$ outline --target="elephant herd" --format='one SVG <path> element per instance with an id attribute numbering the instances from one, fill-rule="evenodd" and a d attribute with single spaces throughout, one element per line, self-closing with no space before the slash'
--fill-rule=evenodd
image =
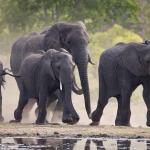
<path id="1" fill-rule="evenodd" d="M 131 113 L 130 108 L 130 98 L 134 90 L 141 84 L 143 87 L 143 95 L 144 101 L 147 107 L 147 126 L 150 126 L 150 91 L 149 93 L 150 85 L 150 45 L 148 40 L 143 43 L 117 43 L 115 46 L 104 51 L 100 57 L 98 72 L 99 74 L 99 96 L 96 109 L 91 113 L 90 95 L 87 69 L 88 71 L 88 63 L 93 64 L 90 57 L 88 49 L 89 37 L 85 25 L 82 23 L 65 23 L 57 23 L 46 29 L 40 33 L 34 32 L 20 38 L 13 44 L 11 52 L 10 64 L 13 75 L 7 72 L 3 67 L 1 62 L 0 65 L 0 85 L 3 85 L 4 81 L 4 75 L 8 74 L 15 77 L 19 91 L 19 99 L 17 107 L 14 113 L 14 119 L 9 122 L 20 122 L 22 118 L 23 109 L 27 115 L 35 103 L 32 99 L 36 99 L 37 106 L 36 113 L 37 117 L 36 124 L 43 124 L 47 122 L 46 116 L 47 114 L 47 109 L 54 101 L 56 104 L 53 114 L 59 111 L 63 112 L 62 117 L 62 122 L 70 124 L 74 124 L 79 121 L 79 117 L 72 103 L 72 91 L 79 95 L 84 94 L 85 108 L 88 116 L 92 121 L 91 125 L 99 125 L 100 119 L 102 115 L 104 107 L 107 105 L 109 97 L 115 97 L 118 103 L 118 107 L 115 125 L 126 126 L 130 125 L 130 117 Z M 76 83 L 74 73 L 75 65 L 78 69 L 82 88 L 81 90 Z M 2 110 L 2 103 L 1 88 L 0 90 L 0 120 L 3 121 Z M 26 111 L 24 109 L 26 105 L 29 105 Z"/>

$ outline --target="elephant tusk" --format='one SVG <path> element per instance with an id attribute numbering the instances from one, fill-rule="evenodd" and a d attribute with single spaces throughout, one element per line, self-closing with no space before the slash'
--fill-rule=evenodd
<path id="1" fill-rule="evenodd" d="M 60 90 L 62 90 L 62 83 L 60 81 Z"/>
<path id="2" fill-rule="evenodd" d="M 94 65 L 96 64 L 92 62 L 90 55 L 88 55 L 88 62 L 93 65 Z"/>

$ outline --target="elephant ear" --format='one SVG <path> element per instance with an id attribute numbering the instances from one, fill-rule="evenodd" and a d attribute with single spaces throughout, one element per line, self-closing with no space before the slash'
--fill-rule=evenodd
<path id="1" fill-rule="evenodd" d="M 85 24 L 81 21 L 78 21 L 77 24 L 81 26 L 86 32 L 87 30 Z"/>
<path id="2" fill-rule="evenodd" d="M 45 34 L 44 39 L 44 50 L 46 51 L 51 48 L 55 49 L 59 49 L 61 46 L 60 39 L 60 35 L 59 30 L 57 26 L 57 24 L 54 25 L 48 30 L 47 31 Z"/>
<path id="3" fill-rule="evenodd" d="M 85 25 L 82 21 L 78 21 L 77 24 L 78 25 L 83 29 L 84 33 L 87 38 L 88 43 L 89 41 L 89 35 L 87 31 L 87 29 Z"/>
<path id="4" fill-rule="evenodd" d="M 45 53 L 45 55 L 43 57 L 44 62 L 45 62 L 44 66 L 47 73 L 51 76 L 53 80 L 56 80 L 55 75 L 52 64 L 53 60 L 52 58 L 53 56 L 53 52 L 47 51 L 49 52 Z"/>
<path id="5" fill-rule="evenodd" d="M 49 72 L 53 80 L 56 80 L 54 72 L 52 65 L 52 61 L 50 61 L 50 63 Z"/>
<path id="6" fill-rule="evenodd" d="M 125 49 L 121 53 L 118 58 L 119 58 L 119 63 L 122 67 L 123 66 L 128 69 L 128 71 L 135 75 L 136 76 L 142 76 L 146 74 L 146 70 L 144 64 L 143 59 L 139 52 L 136 48 L 137 47 L 131 46 L 127 47 L 125 47 Z"/>

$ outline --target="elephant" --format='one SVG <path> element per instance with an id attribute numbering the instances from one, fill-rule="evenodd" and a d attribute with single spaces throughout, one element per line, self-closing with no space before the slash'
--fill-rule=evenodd
<path id="1" fill-rule="evenodd" d="M 85 106 L 89 119 L 91 115 L 91 113 L 90 94 L 89 89 L 88 76 L 87 72 L 88 66 L 88 62 L 92 63 L 88 50 L 88 43 L 89 41 L 87 32 L 85 27 L 84 24 L 78 23 L 73 23 L 59 22 L 46 29 L 40 33 L 33 33 L 27 36 L 22 37 L 20 38 L 13 44 L 11 52 L 10 63 L 12 71 L 16 75 L 19 71 L 21 63 L 26 57 L 32 53 L 36 53 L 37 50 L 42 50 L 46 51 L 49 49 L 54 49 L 58 50 L 62 48 L 66 49 L 73 57 L 73 59 L 78 69 L 82 88 L 85 102 Z M 19 80 L 16 79 L 18 87 L 20 86 Z"/>
<path id="2" fill-rule="evenodd" d="M 15 120 L 10 121 L 13 122 L 20 122 L 22 118 L 22 113 L 25 106 L 28 102 L 29 99 L 33 98 L 37 99 L 38 109 L 39 109 L 36 124 L 44 124 L 47 111 L 46 113 L 47 98 L 52 96 L 54 92 L 56 94 L 59 101 L 62 102 L 63 108 L 63 116 L 62 120 L 64 123 L 73 124 L 79 121 L 79 117 L 72 104 L 71 95 L 71 91 L 73 90 L 75 92 L 79 92 L 77 88 L 76 90 L 76 85 L 74 85 L 74 76 L 73 72 L 75 63 L 73 62 L 72 57 L 69 53 L 69 52 L 61 48 L 60 49 L 59 51 L 52 49 L 51 49 L 46 52 L 34 54 L 32 54 L 25 58 L 21 65 L 19 73 L 20 79 L 20 83 L 19 89 L 20 93 L 18 105 L 14 113 Z M 47 100 L 50 101 L 50 99 Z"/>
<path id="3" fill-rule="evenodd" d="M 99 74 L 99 96 L 96 109 L 93 112 L 91 116 L 92 121 L 91 125 L 98 125 L 100 121 L 103 111 L 104 107 L 107 105 L 109 97 L 113 97 L 117 98 L 118 106 L 117 114 L 115 122 L 115 125 L 126 126 L 130 125 L 130 118 L 131 114 L 130 105 L 130 98 L 133 92 L 137 87 L 137 86 L 142 85 L 143 87 L 143 95 L 144 101 L 147 107 L 147 126 L 150 126 L 150 91 L 149 93 L 150 85 L 150 46 L 149 44 L 141 43 L 136 43 L 133 42 L 129 43 L 120 43 L 111 48 L 108 49 L 104 51 L 100 57 L 99 64 L 98 72 Z"/>
<path id="4" fill-rule="evenodd" d="M 0 122 L 3 122 L 4 121 L 4 117 L 2 115 L 2 93 L 1 89 L 4 83 L 4 75 L 3 64 L 0 60 Z"/>
<path id="5" fill-rule="evenodd" d="M 11 71 L 7 68 L 3 68 L 3 64 L 1 60 L 0 62 L 0 122 L 3 122 L 4 120 L 4 118 L 2 114 L 2 90 L 1 92 L 2 88 L 2 85 L 4 88 L 4 84 L 5 80 L 4 79 L 5 75 L 9 75 L 17 78 L 18 76 L 17 75 L 13 75 L 7 72 L 7 70 Z"/>
<path id="6" fill-rule="evenodd" d="M 142 43 L 145 44 L 149 45 L 150 43 L 150 41 L 148 40 L 146 40 Z"/>

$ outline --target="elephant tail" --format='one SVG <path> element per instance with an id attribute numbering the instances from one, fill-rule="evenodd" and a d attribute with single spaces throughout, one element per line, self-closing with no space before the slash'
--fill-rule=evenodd
<path id="1" fill-rule="evenodd" d="M 0 76 L 9 75 L 13 77 L 20 77 L 20 75 L 14 75 L 8 72 L 12 72 L 10 69 L 6 68 L 5 68 L 2 73 L 1 75 L 0 73 Z"/>

